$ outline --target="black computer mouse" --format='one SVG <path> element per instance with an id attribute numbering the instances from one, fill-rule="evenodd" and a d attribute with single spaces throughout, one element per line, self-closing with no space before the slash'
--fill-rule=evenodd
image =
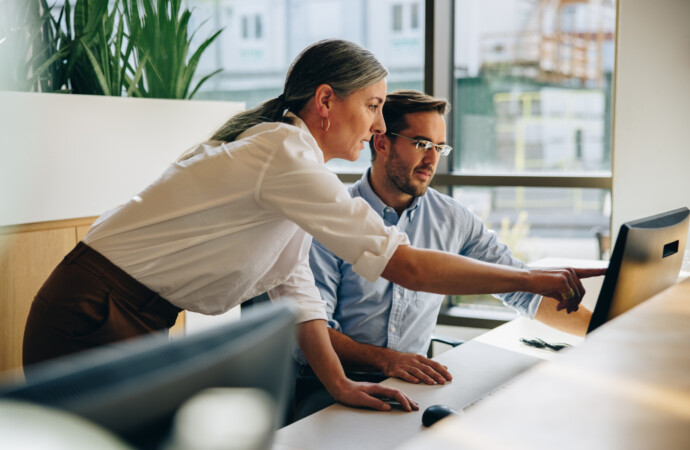
<path id="1" fill-rule="evenodd" d="M 439 420 L 449 415 L 453 414 L 457 414 L 457 411 L 448 406 L 444 405 L 430 405 L 424 412 L 422 418 L 422 423 L 425 427 L 429 427 L 435 423 Z"/>

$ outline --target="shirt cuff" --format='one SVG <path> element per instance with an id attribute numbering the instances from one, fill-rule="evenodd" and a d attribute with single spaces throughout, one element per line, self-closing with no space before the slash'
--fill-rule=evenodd
<path id="1" fill-rule="evenodd" d="M 386 242 L 386 247 L 380 252 L 376 254 L 366 251 L 357 259 L 353 265 L 353 270 L 360 275 L 372 283 L 376 282 L 387 265 L 390 259 L 400 245 L 411 245 L 407 235 L 398 231 L 395 227 L 387 227 L 392 229 L 389 237 Z"/>
<path id="2" fill-rule="evenodd" d="M 538 309 L 543 298 L 543 296 L 539 295 L 534 295 L 533 299 L 530 302 L 527 309 L 527 314 L 526 314 L 530 319 L 534 319 L 536 315 Z"/>
<path id="3" fill-rule="evenodd" d="M 276 288 L 268 292 L 272 301 L 292 301 L 298 308 L 298 316 L 296 322 L 297 324 L 313 320 L 328 320 L 328 319 L 325 309 L 325 303 L 320 298 L 316 299 L 309 297 L 284 297 L 276 294 Z"/>

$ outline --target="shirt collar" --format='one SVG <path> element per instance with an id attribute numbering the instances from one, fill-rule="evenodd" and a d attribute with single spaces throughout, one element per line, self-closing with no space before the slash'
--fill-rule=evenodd
<path id="1" fill-rule="evenodd" d="M 381 217 L 383 217 L 385 209 L 388 207 L 378 196 L 374 191 L 369 180 L 371 169 L 369 167 L 360 180 L 359 191 L 361 197 L 366 200 Z M 405 211 L 414 211 L 419 205 L 420 197 L 414 197 L 410 205 L 406 209 Z"/>
<path id="2" fill-rule="evenodd" d="M 288 124 L 296 127 L 309 134 L 313 141 L 315 147 L 320 153 L 318 157 L 321 163 L 324 163 L 324 154 L 323 150 L 319 146 L 305 122 L 298 116 L 292 112 L 288 110 L 286 110 L 283 116 L 292 119 L 292 124 Z"/>
<path id="3" fill-rule="evenodd" d="M 298 116 L 292 112 L 288 110 L 286 110 L 283 116 L 292 119 L 293 123 L 291 124 L 305 131 L 311 135 L 311 133 L 305 122 Z"/>

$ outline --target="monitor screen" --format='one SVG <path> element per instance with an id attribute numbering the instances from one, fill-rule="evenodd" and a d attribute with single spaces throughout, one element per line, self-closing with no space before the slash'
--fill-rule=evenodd
<path id="1" fill-rule="evenodd" d="M 612 254 L 607 272 L 589 325 L 588 332 L 592 331 L 607 321 L 621 314 L 653 296 L 676 282 L 681 268 L 688 235 L 690 210 L 685 207 L 660 214 L 625 223 L 621 227 Z"/>
<path id="2" fill-rule="evenodd" d="M 27 368 L 27 382 L 0 384 L 0 398 L 28 401 L 75 413 L 110 430 L 139 448 L 157 447 L 167 436 L 174 413 L 184 401 L 201 391 L 211 387 L 250 387 L 264 389 L 275 402 L 274 430 L 281 424 L 286 412 L 292 372 L 290 348 L 294 339 L 295 311 L 284 302 L 252 308 L 241 320 L 171 341 L 166 335 L 149 335 L 127 341 L 113 347 L 105 347 L 59 358 Z"/>

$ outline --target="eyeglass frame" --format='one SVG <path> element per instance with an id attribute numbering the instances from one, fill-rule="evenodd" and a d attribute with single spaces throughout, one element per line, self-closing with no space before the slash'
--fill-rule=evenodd
<path id="1" fill-rule="evenodd" d="M 387 131 L 386 134 L 402 137 L 415 143 L 416 150 L 420 150 L 419 147 L 422 146 L 424 151 L 428 151 L 433 147 L 436 151 L 436 152 L 442 156 L 448 156 L 453 150 L 452 146 L 445 144 L 436 144 L 426 139 L 416 139 L 412 138 L 393 132 Z"/>

